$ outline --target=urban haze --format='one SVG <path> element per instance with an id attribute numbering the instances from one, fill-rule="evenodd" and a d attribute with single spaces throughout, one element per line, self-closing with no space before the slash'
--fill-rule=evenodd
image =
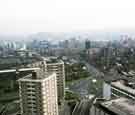
<path id="1" fill-rule="evenodd" d="M 0 1 L 0 115 L 135 115 L 135 37 L 135 19 L 134 12 L 135 10 L 133 1 L 113 0 L 67 0 L 9 0 Z"/>

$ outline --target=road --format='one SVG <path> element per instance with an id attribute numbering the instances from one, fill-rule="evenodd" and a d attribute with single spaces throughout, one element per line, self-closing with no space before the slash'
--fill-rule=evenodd
<path id="1" fill-rule="evenodd" d="M 87 63 L 85 63 L 88 71 L 89 71 L 92 76 L 92 77 L 85 78 L 80 80 L 75 81 L 68 86 L 70 90 L 76 93 L 82 97 L 83 97 L 90 94 L 90 88 L 92 79 L 96 79 L 100 77 L 102 77 L 100 76 L 104 74 L 99 71 L 99 70 Z"/>
<path id="2" fill-rule="evenodd" d="M 82 97 L 84 97 L 84 96 L 89 94 L 88 87 L 89 89 L 89 85 L 91 78 L 87 78 L 77 81 L 73 82 L 70 86 L 69 84 L 69 89 L 74 92 L 76 93 Z"/>
<path id="3" fill-rule="evenodd" d="M 89 115 L 89 111 L 91 106 L 92 106 L 93 101 L 95 100 L 96 96 L 91 99 L 92 100 L 87 99 L 83 99 L 74 110 L 72 114 L 73 115 Z"/>
<path id="4" fill-rule="evenodd" d="M 70 115 L 70 108 L 67 103 L 63 106 L 65 106 L 64 109 L 64 114 L 62 115 Z"/>
<path id="5" fill-rule="evenodd" d="M 87 77 L 89 78 L 82 79 L 78 81 L 73 82 L 69 87 L 69 89 L 76 93 L 82 97 L 82 100 L 77 106 L 73 113 L 73 115 L 88 115 L 89 113 L 89 109 L 92 104 L 93 100 L 92 98 L 92 100 L 88 100 L 84 99 L 86 95 L 89 95 L 90 93 L 90 86 L 92 85 L 91 83 L 92 79 L 100 79 L 101 76 L 103 76 L 103 73 L 99 71 L 99 70 L 92 66 L 88 63 L 85 63 L 86 66 L 88 71 L 89 71 L 92 76 L 93 77 Z"/>
<path id="6" fill-rule="evenodd" d="M 70 115 L 70 108 L 67 103 L 66 101 L 63 106 L 64 107 L 59 108 L 59 115 Z"/>
<path id="7" fill-rule="evenodd" d="M 104 75 L 103 73 L 98 70 L 98 69 L 86 62 L 85 63 L 85 64 L 89 72 L 96 77 L 100 77 Z"/>

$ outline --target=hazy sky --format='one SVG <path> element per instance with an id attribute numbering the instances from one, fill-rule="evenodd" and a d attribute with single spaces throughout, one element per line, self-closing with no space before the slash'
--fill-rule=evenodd
<path id="1" fill-rule="evenodd" d="M 119 28 L 134 28 L 135 26 L 135 1 L 133 0 L 0 0 L 0 33 L 9 34 L 14 33 L 18 34 L 36 32 L 54 32 L 73 31 L 88 30 L 98 29 Z"/>

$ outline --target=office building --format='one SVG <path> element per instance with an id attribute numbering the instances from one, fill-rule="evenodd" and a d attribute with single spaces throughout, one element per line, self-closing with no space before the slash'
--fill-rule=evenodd
<path id="1" fill-rule="evenodd" d="M 90 49 L 91 45 L 91 42 L 88 40 L 86 40 L 85 43 L 85 48 L 86 50 Z"/>
<path id="2" fill-rule="evenodd" d="M 57 88 L 56 75 L 55 73 L 49 74 L 43 74 L 45 73 L 38 71 L 40 72 L 32 72 L 32 74 L 30 74 L 23 78 L 21 78 L 17 81 L 19 81 L 19 90 L 21 110 L 21 114 L 24 115 L 58 115 L 58 110 L 57 93 Z"/>

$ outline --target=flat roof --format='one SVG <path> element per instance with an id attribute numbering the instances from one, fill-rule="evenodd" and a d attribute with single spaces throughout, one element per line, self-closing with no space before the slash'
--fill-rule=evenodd
<path id="1" fill-rule="evenodd" d="M 135 95 L 135 88 L 127 85 L 124 83 L 124 80 L 119 80 L 111 82 L 111 85 L 122 90 L 134 95 Z M 130 83 L 129 81 L 128 83 Z"/>
<path id="2" fill-rule="evenodd" d="M 26 71 L 39 70 L 41 68 L 22 68 L 20 69 L 12 69 L 0 70 L 0 73 L 6 73 L 17 72 Z"/>
<path id="3" fill-rule="evenodd" d="M 41 74 L 41 76 L 36 76 L 35 78 L 31 75 L 33 74 L 30 74 L 24 77 L 19 79 L 18 81 L 22 81 L 27 82 L 25 81 L 32 82 L 41 82 L 49 79 L 53 77 L 54 77 L 54 74 L 56 78 L 56 73 L 54 73 L 50 72 L 52 73 L 48 73 L 45 75 Z"/>
<path id="4" fill-rule="evenodd" d="M 56 64 L 63 63 L 63 61 L 62 60 L 57 58 L 58 57 L 45 57 L 41 58 L 45 61 L 46 61 L 47 64 Z"/>
<path id="5" fill-rule="evenodd" d="M 100 105 L 112 112 L 119 115 L 135 115 L 135 101 L 133 101 L 133 100 L 121 97 L 122 98 L 119 98 L 112 100 L 104 102 L 103 101 Z"/>

